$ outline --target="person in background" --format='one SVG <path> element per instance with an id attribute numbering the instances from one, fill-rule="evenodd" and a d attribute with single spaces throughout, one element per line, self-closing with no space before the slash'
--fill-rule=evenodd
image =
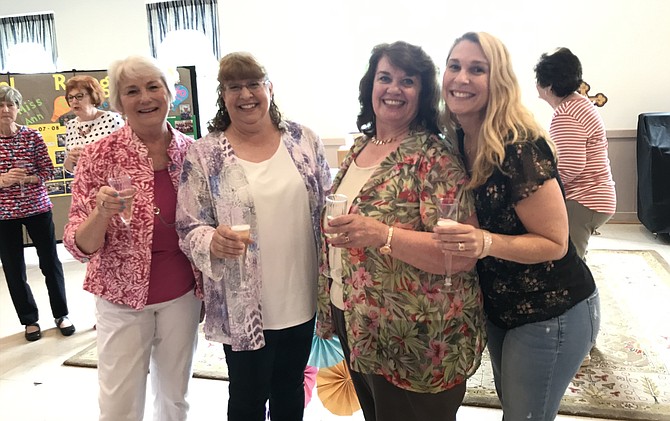
<path id="1" fill-rule="evenodd" d="M 83 288 L 95 295 L 96 312 L 100 421 L 141 420 L 144 416 L 147 371 L 150 375 L 154 396 L 154 420 L 185 420 L 189 406 L 186 399 L 196 344 L 201 305 L 201 276 L 179 249 L 175 223 L 177 186 L 187 148 L 194 140 L 171 128 L 166 119 L 174 96 L 174 82 L 155 60 L 139 56 L 113 62 L 109 69 L 111 107 L 127 115 L 127 125 L 85 148 L 78 161 L 72 191 L 72 203 L 63 241 L 66 247 L 75 258 L 88 264 Z M 121 175 L 130 176 L 135 196 L 126 196 L 108 185 L 108 178 Z M 119 216 L 125 214 L 126 224 Z"/>
<path id="2" fill-rule="evenodd" d="M 236 52 L 221 58 L 219 69 L 219 111 L 209 126 L 209 134 L 191 146 L 185 161 L 179 190 L 177 224 L 182 249 L 204 276 L 206 318 L 204 331 L 207 339 L 223 343 L 229 374 L 228 419 L 234 421 L 263 421 L 266 415 L 265 407 L 267 399 L 272 420 L 302 420 L 304 410 L 304 372 L 310 352 L 314 326 L 316 287 L 319 263 L 317 249 L 320 227 L 320 214 L 331 179 L 321 140 L 313 131 L 292 121 L 283 120 L 274 98 L 274 87 L 264 67 L 250 53 Z M 240 223 L 251 229 L 251 241 L 233 230 L 232 226 Z M 236 216 L 246 215 L 246 220 L 235 220 Z"/>
<path id="3" fill-rule="evenodd" d="M 105 98 L 104 91 L 96 79 L 87 75 L 71 77 L 66 83 L 65 99 L 76 117 L 66 123 L 66 145 L 67 155 L 63 165 L 68 172 L 73 172 L 84 146 L 94 142 L 108 135 L 124 125 L 124 121 L 120 114 L 114 112 L 101 110 L 97 108 L 101 106 Z"/>
<path id="4" fill-rule="evenodd" d="M 443 198 L 459 199 L 460 222 L 477 225 L 472 194 L 464 189 L 467 178 L 462 162 L 440 135 L 437 121 L 439 97 L 436 66 L 421 47 L 400 41 L 375 46 L 359 86 L 360 113 L 356 124 L 364 135 L 357 138 L 342 164 L 334 182 L 333 191 L 350 199 L 348 214 L 323 221 L 324 233 L 333 236 L 324 243 L 324 255 L 327 259 L 320 276 L 317 334 L 325 338 L 338 334 L 366 421 L 435 420 L 453 421 L 465 395 L 466 381 L 479 367 L 486 340 L 482 298 L 474 266 L 476 258 L 454 258 L 452 286 L 445 281 L 445 259 L 439 246 L 431 237 L 438 220 L 438 201 Z M 473 248 L 476 244 L 468 239 L 460 246 Z"/>
<path id="5" fill-rule="evenodd" d="M 456 140 L 471 177 L 468 187 L 474 194 L 480 228 L 463 223 L 435 228 L 436 234 L 444 249 L 458 255 L 479 258 L 477 267 L 487 318 L 488 346 L 496 388 L 505 420 L 555 420 L 562 396 L 596 338 L 600 323 L 598 294 L 592 274 L 569 240 L 567 212 L 556 165 L 556 157 L 551 143 L 542 129 L 520 100 L 520 90 L 507 49 L 500 40 L 484 32 L 469 32 L 456 40 L 449 53 L 443 79 L 442 94 L 446 105 L 443 121 L 451 137 Z M 480 246 L 460 251 L 456 243 L 475 240 Z"/>
<path id="6" fill-rule="evenodd" d="M 582 83 L 582 68 L 579 58 L 566 48 L 560 48 L 551 54 L 543 54 L 534 69 L 539 97 L 547 102 L 554 110 L 549 132 L 558 152 L 558 169 L 565 191 L 569 225 L 569 234 L 579 256 L 585 258 L 590 236 L 613 216 L 616 208 L 616 193 L 608 156 L 608 143 L 603 121 L 592 102 L 586 97 L 576 92 Z"/>
<path id="7" fill-rule="evenodd" d="M 42 337 L 39 322 L 39 312 L 27 279 L 24 252 L 24 225 L 36 249 L 40 268 L 45 278 L 51 308 L 56 325 L 64 336 L 71 336 L 75 331 L 75 326 L 69 321 L 63 269 L 57 253 L 55 229 L 53 221 L 52 205 L 44 182 L 52 178 L 54 168 L 45 143 L 39 132 L 15 123 L 22 104 L 22 96 L 18 90 L 8 86 L 0 86 L 0 258 L 11 298 L 20 321 L 25 327 L 24 337 L 29 341 L 37 341 Z"/>

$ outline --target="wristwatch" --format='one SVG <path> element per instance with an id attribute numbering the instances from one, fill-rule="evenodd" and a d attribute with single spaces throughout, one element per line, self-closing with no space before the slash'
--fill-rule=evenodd
<path id="1" fill-rule="evenodd" d="M 392 253 L 391 242 L 393 235 L 394 226 L 389 226 L 388 235 L 385 244 L 379 248 L 379 252 L 383 255 L 388 255 Z"/>

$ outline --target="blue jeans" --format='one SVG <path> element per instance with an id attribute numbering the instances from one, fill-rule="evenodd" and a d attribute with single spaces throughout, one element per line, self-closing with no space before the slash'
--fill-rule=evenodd
<path id="1" fill-rule="evenodd" d="M 600 326 L 600 301 L 597 288 L 592 295 L 561 315 L 546 321 L 528 324 L 512 329 L 502 329 L 487 321 L 488 345 L 494 375 L 496 390 L 503 409 L 503 417 L 505 421 L 550 421 L 555 419 L 562 397 L 585 357 L 595 342 Z"/>

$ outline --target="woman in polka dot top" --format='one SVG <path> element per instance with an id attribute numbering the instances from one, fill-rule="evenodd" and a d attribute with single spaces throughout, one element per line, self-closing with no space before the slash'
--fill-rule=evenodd
<path id="1" fill-rule="evenodd" d="M 103 103 L 105 97 L 103 89 L 97 80 L 89 75 L 71 77 L 66 83 L 66 100 L 72 111 L 77 116 L 66 124 L 66 148 L 68 152 L 64 165 L 66 171 L 73 172 L 83 147 L 108 135 L 124 125 L 124 121 L 120 114 L 109 111 L 103 111 L 97 108 Z"/>

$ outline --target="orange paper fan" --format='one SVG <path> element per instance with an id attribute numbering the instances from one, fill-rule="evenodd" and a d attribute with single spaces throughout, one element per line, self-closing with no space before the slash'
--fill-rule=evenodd
<path id="1" fill-rule="evenodd" d="M 360 405 L 358 401 L 352 381 L 345 361 L 342 361 L 332 367 L 324 368 L 320 368 L 317 374 L 317 393 L 324 407 L 334 414 L 341 416 L 349 416 L 360 409 Z"/>

